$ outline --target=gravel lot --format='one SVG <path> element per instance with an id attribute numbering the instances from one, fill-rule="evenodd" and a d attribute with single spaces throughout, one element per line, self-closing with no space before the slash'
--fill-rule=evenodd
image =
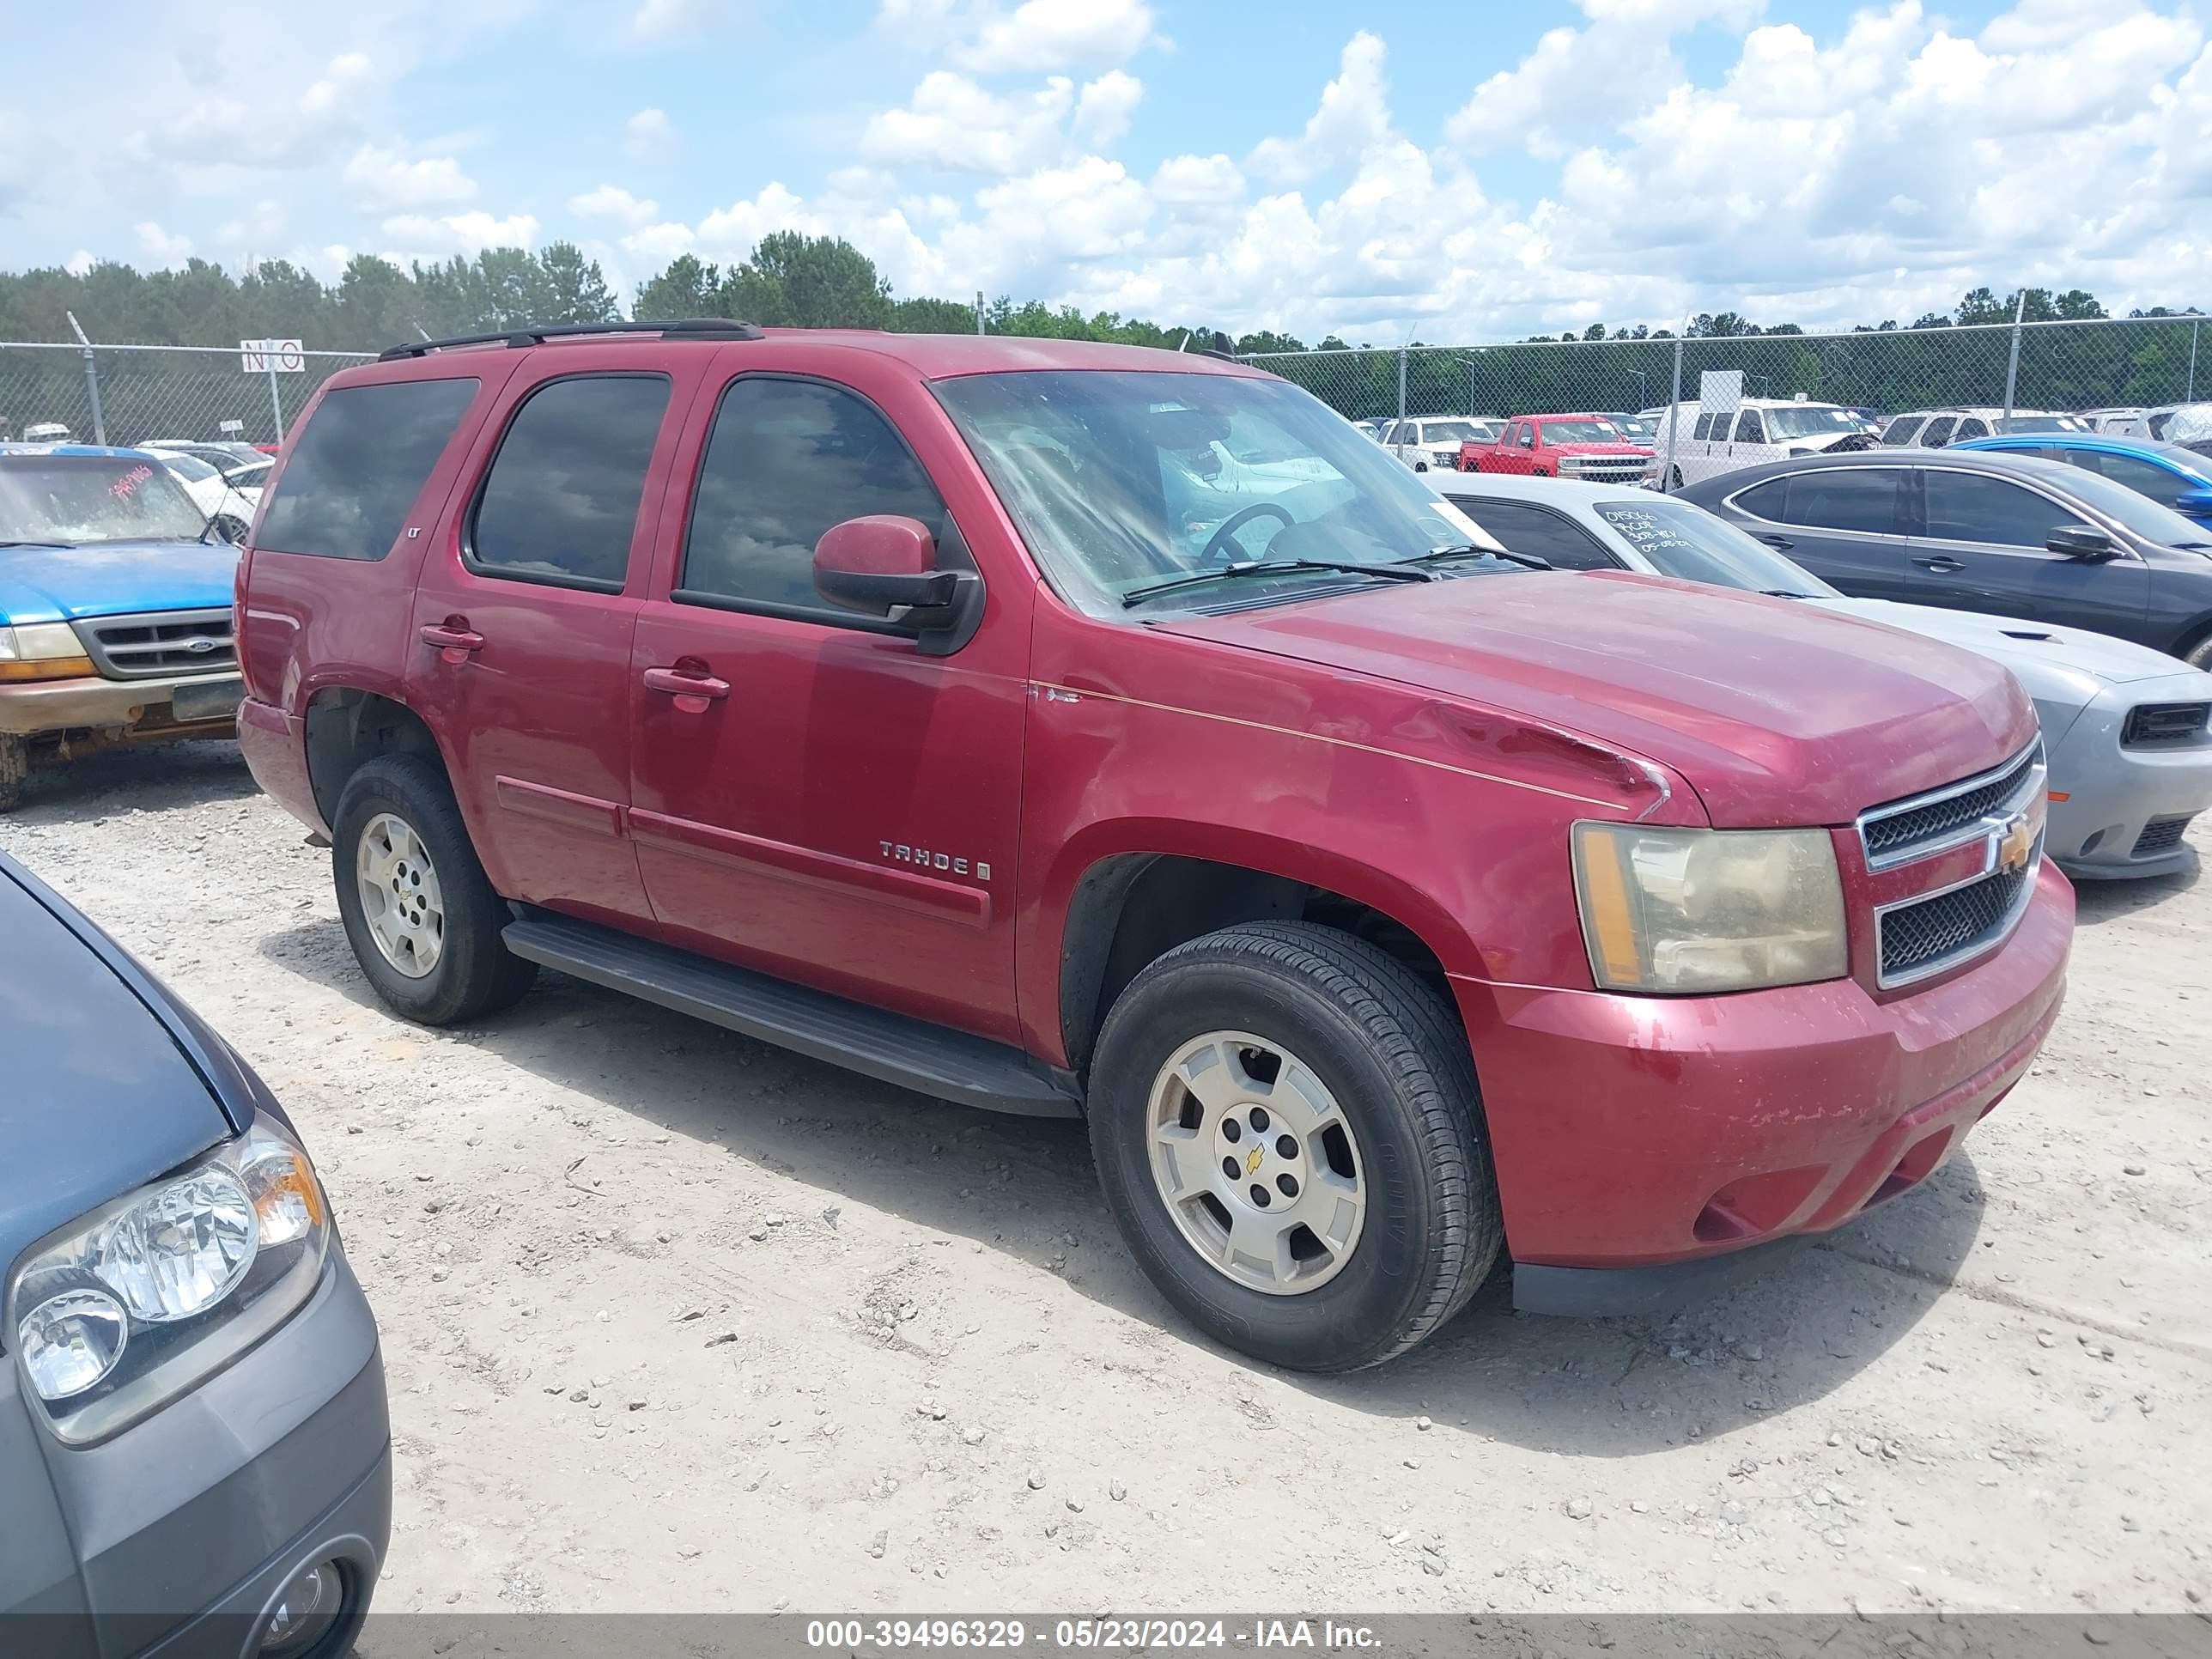
<path id="1" fill-rule="evenodd" d="M 1078 1130 L 950 1109 L 560 978 L 485 1028 L 430 1033 L 386 1016 L 358 977 L 335 914 L 325 854 L 256 790 L 231 745 L 104 755 L 34 779 L 0 843 L 82 906 L 192 1001 L 288 1101 L 315 1153 L 383 1330 L 398 1454 L 397 1527 L 383 1609 L 1095 1610 L 2187 1609 L 2212 1593 L 2212 1165 L 2203 1013 L 2212 1007 L 2212 884 L 2190 878 L 2084 890 L 2070 1005 L 2038 1070 L 1931 1184 L 1738 1292 L 1668 1323 L 1544 1322 L 1485 1302 L 1406 1361 L 1346 1379 L 1271 1373 L 1200 1342 L 1152 1294 L 1118 1245 Z"/>

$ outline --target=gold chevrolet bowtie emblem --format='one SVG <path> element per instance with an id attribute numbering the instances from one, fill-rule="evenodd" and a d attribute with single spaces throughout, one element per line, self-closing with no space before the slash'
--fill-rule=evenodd
<path id="1" fill-rule="evenodd" d="M 1263 1160 L 1264 1155 L 1263 1149 L 1255 1146 L 1249 1154 L 1246 1162 L 1246 1169 L 1248 1176 L 1256 1172 Z"/>
<path id="2" fill-rule="evenodd" d="M 2035 836 L 2035 825 L 2027 813 L 2014 814 L 2005 826 L 1998 843 L 1996 862 L 1999 871 L 2008 873 L 2026 868 L 2032 854 Z"/>

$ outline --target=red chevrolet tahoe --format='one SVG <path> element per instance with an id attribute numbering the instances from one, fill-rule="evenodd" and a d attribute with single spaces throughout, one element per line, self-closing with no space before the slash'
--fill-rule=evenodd
<path id="1" fill-rule="evenodd" d="M 1506 472 L 1616 483 L 1639 483 L 1651 470 L 1655 453 L 1650 447 L 1632 442 L 1604 416 L 1589 414 L 1525 415 L 1511 419 L 1495 441 L 1462 442 L 1457 463 L 1459 471 Z"/>
<path id="2" fill-rule="evenodd" d="M 476 1020 L 520 997 L 542 963 L 952 1102 L 1087 1121 L 1100 1177 L 1133 1253 L 1170 1302 L 1223 1342 L 1285 1366 L 1343 1370 L 1382 1361 L 1432 1334 L 1508 1261 L 1521 1306 L 1564 1312 L 1653 1306 L 1776 1242 L 1831 1229 L 1923 1181 L 2020 1079 L 2058 1011 L 2072 924 L 2071 890 L 2040 855 L 2045 779 L 2033 707 L 1988 659 L 1787 602 L 1511 556 L 1305 392 L 1249 368 L 1203 356 L 1037 340 L 774 331 L 715 320 L 406 345 L 328 381 L 283 459 L 238 580 L 244 746 L 264 788 L 331 842 L 338 907 L 363 973 L 398 1013 L 427 1023 Z"/>

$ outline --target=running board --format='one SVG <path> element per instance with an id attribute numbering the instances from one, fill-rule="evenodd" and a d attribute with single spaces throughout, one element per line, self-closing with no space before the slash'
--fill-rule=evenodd
<path id="1" fill-rule="evenodd" d="M 519 957 L 748 1036 L 920 1093 L 975 1108 L 1032 1116 L 1069 1118 L 1081 1115 L 1073 1083 L 1014 1048 L 546 911 L 528 908 L 502 931 L 505 946 Z"/>

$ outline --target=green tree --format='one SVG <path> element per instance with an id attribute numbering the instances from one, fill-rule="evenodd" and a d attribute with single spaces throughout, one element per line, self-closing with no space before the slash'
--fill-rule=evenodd
<path id="1" fill-rule="evenodd" d="M 335 305 L 333 347 L 337 349 L 378 349 L 418 337 L 420 304 L 412 277 L 396 264 L 375 256 L 362 254 L 350 258 L 340 276 Z"/>
<path id="2" fill-rule="evenodd" d="M 556 324 L 576 324 L 617 321 L 622 312 L 596 261 L 587 259 L 575 245 L 563 240 L 549 244 L 536 257 L 544 276 L 545 307 L 536 320 Z"/>
<path id="3" fill-rule="evenodd" d="M 664 270 L 639 287 L 632 313 L 637 319 L 650 320 L 672 320 L 714 315 L 721 301 L 722 275 L 717 264 L 704 264 L 688 252 L 672 261 Z"/>
<path id="4" fill-rule="evenodd" d="M 932 298 L 914 298 L 895 301 L 889 326 L 896 331 L 912 333 L 972 334 L 975 331 L 975 307 L 971 304 Z"/>
<path id="5" fill-rule="evenodd" d="M 759 323 L 807 327 L 888 328 L 893 314 L 889 285 L 869 258 L 842 239 L 781 230 L 761 238 L 750 258 L 732 273 L 721 289 L 728 315 Z"/>

